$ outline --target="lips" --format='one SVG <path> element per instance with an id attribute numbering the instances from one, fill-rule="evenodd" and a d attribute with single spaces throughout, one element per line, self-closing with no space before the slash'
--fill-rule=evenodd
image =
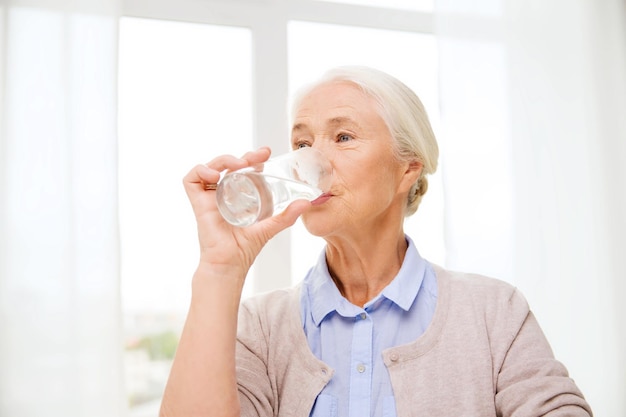
<path id="1" fill-rule="evenodd" d="M 324 203 L 329 200 L 332 196 L 332 194 L 328 193 L 324 193 L 312 201 L 311 200 L 311 204 L 315 206 L 320 205 Z"/>

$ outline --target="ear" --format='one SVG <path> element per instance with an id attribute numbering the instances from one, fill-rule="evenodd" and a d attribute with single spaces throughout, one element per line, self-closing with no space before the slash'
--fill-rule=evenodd
<path id="1" fill-rule="evenodd" d="M 399 189 L 399 191 L 408 192 L 414 183 L 417 181 L 421 174 L 423 169 L 423 163 L 416 159 L 410 161 L 406 163 L 406 169 L 403 175 Z"/>

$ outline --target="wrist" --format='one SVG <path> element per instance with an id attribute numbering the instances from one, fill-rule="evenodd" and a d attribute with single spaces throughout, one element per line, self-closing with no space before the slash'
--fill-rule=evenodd
<path id="1" fill-rule="evenodd" d="M 234 300 L 238 306 L 247 272 L 241 268 L 225 264 L 219 264 L 203 261 L 201 261 L 198 266 L 192 278 L 192 301 L 195 299 L 212 299 L 218 297 L 225 297 Z"/>

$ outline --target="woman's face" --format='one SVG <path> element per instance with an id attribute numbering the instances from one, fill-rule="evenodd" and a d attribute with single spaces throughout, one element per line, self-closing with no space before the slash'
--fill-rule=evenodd
<path id="1" fill-rule="evenodd" d="M 319 150 L 329 158 L 334 168 L 334 176 L 330 199 L 319 205 L 314 206 L 301 217 L 309 232 L 317 236 L 330 237 L 334 235 L 367 233 L 371 235 L 381 228 L 401 227 L 409 188 L 417 178 L 421 169 L 419 164 L 398 161 L 394 155 L 392 137 L 384 121 L 378 112 L 379 108 L 375 100 L 367 95 L 357 86 L 348 82 L 333 82 L 319 86 L 305 96 L 296 112 L 291 137 L 293 149 L 310 146 Z"/>

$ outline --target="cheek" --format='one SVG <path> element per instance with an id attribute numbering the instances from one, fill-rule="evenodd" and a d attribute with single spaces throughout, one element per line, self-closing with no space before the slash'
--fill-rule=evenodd
<path id="1" fill-rule="evenodd" d="M 312 208 L 301 216 L 302 223 L 310 234 L 315 236 L 324 238 L 332 235 L 342 229 L 343 226 L 346 226 L 346 220 L 347 220 L 354 216 L 344 216 L 340 214 L 340 210 L 337 210 L 335 205 L 331 205 L 330 201 L 321 206 Z"/>
<path id="2" fill-rule="evenodd" d="M 368 175 L 361 186 L 362 191 L 358 195 L 358 204 L 362 210 L 378 212 L 383 211 L 395 203 L 399 196 L 399 188 L 402 177 L 402 174 L 395 163 L 381 163 L 373 171 L 375 175 Z"/>
<path id="3" fill-rule="evenodd" d="M 343 161 L 335 167 L 335 174 L 338 183 L 350 190 L 358 189 L 364 184 L 370 184 L 375 182 L 383 176 L 387 176 L 387 166 L 382 160 L 377 158 L 367 159 L 367 160 Z"/>
<path id="4" fill-rule="evenodd" d="M 381 192 L 392 187 L 392 174 L 390 173 L 389 166 L 380 161 L 369 160 L 354 164 L 343 164 L 335 169 L 335 183 L 336 189 L 339 193 L 339 197 L 333 206 L 338 210 L 350 208 L 351 210 L 358 211 L 364 208 L 360 206 L 371 204 L 373 199 Z"/>
<path id="5" fill-rule="evenodd" d="M 380 158 L 367 164 L 362 165 L 353 174 L 352 179 L 352 183 L 360 189 L 367 190 L 367 194 L 375 193 L 384 195 L 388 191 L 393 191 L 397 184 L 397 174 L 393 163 L 384 158 Z"/>

